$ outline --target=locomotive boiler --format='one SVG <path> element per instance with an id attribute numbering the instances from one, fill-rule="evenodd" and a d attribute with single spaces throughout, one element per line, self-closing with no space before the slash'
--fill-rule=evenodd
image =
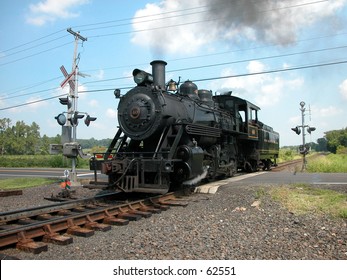
<path id="1" fill-rule="evenodd" d="M 138 69 L 133 70 L 133 75 L 136 86 L 123 95 L 116 89 L 115 96 L 119 98 L 118 111 L 119 128 L 101 161 L 93 157 L 91 161 L 91 167 L 94 171 L 99 170 L 108 176 L 107 188 L 116 188 L 126 192 L 141 192 L 162 193 L 188 185 L 192 185 L 203 179 L 215 179 L 232 176 L 240 169 L 255 171 L 261 166 L 265 169 L 269 169 L 272 164 L 277 161 L 279 145 L 279 135 L 270 127 L 265 125 L 258 120 L 258 107 L 247 101 L 234 96 L 230 93 L 214 96 L 211 91 L 197 88 L 196 84 L 189 80 L 179 85 L 175 81 L 165 82 L 165 61 L 158 60 L 151 62 L 152 74 Z"/>

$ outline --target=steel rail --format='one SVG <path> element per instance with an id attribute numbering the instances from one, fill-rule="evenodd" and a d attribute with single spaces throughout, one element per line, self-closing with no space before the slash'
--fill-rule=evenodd
<path id="1" fill-rule="evenodd" d="M 163 210 L 167 210 L 169 206 L 186 206 L 187 202 L 178 199 L 176 194 L 171 193 L 166 194 L 116 205 L 104 203 L 100 204 L 96 201 L 86 199 L 84 203 L 77 203 L 63 205 L 54 209 L 51 207 L 38 207 L 38 213 L 24 208 L 21 215 L 19 211 L 14 211 L 19 218 L 18 220 L 13 219 L 13 213 L 8 216 L 3 215 L 3 220 L 7 222 L 0 224 L 0 249 L 10 245 L 16 244 L 16 248 L 35 253 L 39 253 L 48 249 L 47 244 L 49 242 L 64 245 L 72 243 L 72 235 L 87 237 L 93 235 L 95 230 L 107 231 L 111 229 L 111 225 L 124 225 L 128 224 L 130 220 L 138 220 L 143 217 L 148 218 L 154 213 L 159 213 Z M 43 240 L 38 242 L 37 240 Z"/>

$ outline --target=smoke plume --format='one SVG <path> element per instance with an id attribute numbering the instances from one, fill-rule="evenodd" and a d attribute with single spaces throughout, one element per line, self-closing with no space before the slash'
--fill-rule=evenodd
<path id="1" fill-rule="evenodd" d="M 137 12 L 133 21 L 133 27 L 136 32 L 132 39 L 134 43 L 147 46 L 155 53 L 172 53 L 179 52 L 192 53 L 204 45 L 223 40 L 230 43 L 242 42 L 243 40 L 276 44 L 284 46 L 295 43 L 300 32 L 318 22 L 325 20 L 326 25 L 330 24 L 335 13 L 345 5 L 347 0 L 324 1 L 306 0 L 195 0 L 188 1 L 180 0 L 166 0 L 157 4 L 147 4 L 145 8 Z M 334 18 L 335 23 L 339 20 Z"/>

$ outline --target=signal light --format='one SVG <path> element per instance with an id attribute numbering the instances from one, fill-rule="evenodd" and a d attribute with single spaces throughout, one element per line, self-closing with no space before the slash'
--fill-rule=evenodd
<path id="1" fill-rule="evenodd" d="M 69 108 L 70 108 L 72 104 L 71 103 L 70 99 L 67 97 L 61 97 L 63 98 L 59 98 L 60 103 L 63 105 L 67 105 L 68 107 Z"/>
<path id="2" fill-rule="evenodd" d="M 292 128 L 290 129 L 292 130 L 297 134 L 299 135 L 301 133 L 301 129 L 297 126 L 298 127 Z"/>
<path id="3" fill-rule="evenodd" d="M 94 121 L 98 118 L 94 117 L 89 117 L 91 116 L 87 115 L 85 121 L 84 121 L 87 127 L 88 126 L 89 126 L 91 121 Z"/>
<path id="4" fill-rule="evenodd" d="M 307 130 L 308 133 L 311 134 L 311 132 L 316 130 L 316 128 L 314 127 L 308 127 Z"/>
<path id="5" fill-rule="evenodd" d="M 65 125 L 66 121 L 66 118 L 64 114 L 62 113 L 59 114 L 59 115 L 54 118 L 57 120 L 58 124 L 62 126 Z"/>
<path id="6" fill-rule="evenodd" d="M 78 123 L 78 119 L 81 119 L 85 116 L 83 115 L 78 114 L 78 112 L 76 111 L 73 116 L 71 121 L 73 125 L 77 125 Z"/>

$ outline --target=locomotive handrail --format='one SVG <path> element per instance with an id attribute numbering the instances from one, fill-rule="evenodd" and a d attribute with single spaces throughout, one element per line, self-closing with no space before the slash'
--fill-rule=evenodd
<path id="1" fill-rule="evenodd" d="M 140 151 L 142 152 L 117 152 L 117 155 L 140 155 L 142 154 L 147 155 L 145 154 L 151 155 L 154 153 L 152 152 L 146 152 Z M 104 152 L 106 153 L 96 152 L 92 154 L 95 155 L 91 158 L 94 159 L 98 158 L 95 156 L 97 155 L 104 155 L 108 153 Z M 161 152 L 157 152 L 154 154 L 169 154 L 169 151 L 163 151 Z M 150 157 L 152 156 L 148 157 L 148 158 L 152 158 Z"/>

